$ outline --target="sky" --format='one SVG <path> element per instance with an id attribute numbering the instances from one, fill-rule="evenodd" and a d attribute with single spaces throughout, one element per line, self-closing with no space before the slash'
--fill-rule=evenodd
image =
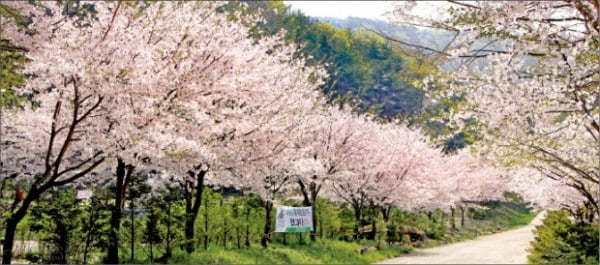
<path id="1" fill-rule="evenodd" d="M 287 4 L 292 6 L 292 10 L 300 9 L 306 15 L 318 17 L 319 16 L 325 17 L 326 16 L 330 17 L 343 18 L 350 16 L 385 20 L 385 18 L 382 14 L 390 9 L 392 2 L 386 1 L 283 1 Z"/>
<path id="2" fill-rule="evenodd" d="M 283 1 L 287 4 L 292 6 L 292 10 L 301 10 L 304 14 L 315 17 L 324 16 L 340 18 L 345 18 L 349 16 L 360 17 L 375 19 L 387 20 L 383 13 L 391 10 L 392 1 Z M 416 14 L 423 16 L 430 16 L 436 14 L 436 8 L 440 6 L 442 3 L 438 1 L 419 1 L 417 7 L 414 9 Z"/>

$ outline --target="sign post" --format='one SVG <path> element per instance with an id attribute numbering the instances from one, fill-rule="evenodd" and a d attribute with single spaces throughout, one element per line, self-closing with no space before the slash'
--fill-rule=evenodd
<path id="1" fill-rule="evenodd" d="M 295 232 L 308 232 L 313 230 L 312 215 L 312 207 L 297 207 L 279 206 L 277 208 L 276 223 L 275 232 L 282 232 L 286 233 Z"/>

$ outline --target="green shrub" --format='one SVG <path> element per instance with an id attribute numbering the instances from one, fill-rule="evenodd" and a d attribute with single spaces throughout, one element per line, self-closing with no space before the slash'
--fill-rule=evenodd
<path id="1" fill-rule="evenodd" d="M 544 220 L 542 225 L 538 226 L 534 232 L 535 238 L 531 252 L 528 258 L 530 263 L 540 263 L 545 264 L 549 263 L 560 264 L 598 264 L 599 233 L 598 226 L 580 223 L 573 223 L 569 218 L 567 211 L 555 211 L 549 212 Z"/>
<path id="2" fill-rule="evenodd" d="M 38 252 L 27 252 L 24 254 L 24 258 L 32 263 L 40 263 L 42 260 L 42 255 Z"/>
<path id="3" fill-rule="evenodd" d="M 425 231 L 426 234 L 428 238 L 438 240 L 443 238 L 446 232 L 445 227 L 443 223 L 430 223 L 427 227 Z"/>

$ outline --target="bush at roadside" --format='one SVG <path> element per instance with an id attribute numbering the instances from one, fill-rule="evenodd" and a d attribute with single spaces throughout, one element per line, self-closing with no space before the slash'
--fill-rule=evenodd
<path id="1" fill-rule="evenodd" d="M 545 264 L 549 263 L 556 264 L 598 264 L 599 260 L 599 230 L 598 226 L 584 223 L 574 222 L 569 219 L 569 214 L 565 211 L 554 211 L 548 213 L 542 225 L 538 226 L 534 232 L 535 238 L 528 258 L 530 264 Z"/>

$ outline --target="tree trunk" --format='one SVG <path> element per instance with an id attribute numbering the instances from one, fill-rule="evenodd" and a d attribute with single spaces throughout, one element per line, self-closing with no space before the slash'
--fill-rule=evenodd
<path id="1" fill-rule="evenodd" d="M 57 259 L 58 260 L 52 261 L 58 264 L 66 264 L 68 263 L 67 259 L 67 255 L 69 244 L 69 238 L 68 231 L 64 223 L 64 222 L 60 221 L 60 220 L 56 223 L 56 227 L 55 231 L 57 235 L 58 233 L 57 251 Z"/>
<path id="2" fill-rule="evenodd" d="M 15 201 L 15 202 L 9 211 L 15 212 L 6 220 L 5 238 L 3 244 L 3 251 L 2 264 L 10 264 L 12 259 L 12 255 L 14 244 L 14 240 L 17 226 L 26 214 L 31 202 L 37 199 L 41 193 L 48 189 L 48 186 L 43 187 L 39 189 L 32 187 L 20 206 L 18 206 L 19 201 Z"/>
<path id="3" fill-rule="evenodd" d="M 11 264 L 13 245 L 14 247 L 14 239 L 17 225 L 20 220 L 16 220 L 11 217 L 7 221 L 6 225 L 5 236 L 3 244 L 3 255 L 2 264 Z"/>
<path id="4" fill-rule="evenodd" d="M 87 264 L 87 261 L 92 241 L 93 235 L 93 233 L 95 229 L 95 224 L 96 220 L 95 215 L 97 210 L 93 202 L 91 206 L 92 207 L 90 211 L 88 221 L 89 225 L 89 229 L 87 229 L 86 234 L 83 252 L 83 264 Z"/>
<path id="5" fill-rule="evenodd" d="M 464 227 L 465 225 L 465 211 L 464 207 L 460 206 L 461 216 L 461 227 Z"/>
<path id="6" fill-rule="evenodd" d="M 455 214 L 455 209 L 454 207 L 450 207 L 451 211 L 451 226 L 454 231 L 456 229 Z"/>
<path id="7" fill-rule="evenodd" d="M 134 250 L 135 242 L 135 237 L 134 218 L 134 213 L 133 208 L 134 210 L 134 205 L 133 198 L 130 198 L 130 208 L 131 212 L 130 215 L 131 223 L 130 228 L 131 236 L 131 240 L 130 244 L 131 252 L 130 262 L 133 263 L 134 259 L 134 255 L 135 249 Z"/>
<path id="8" fill-rule="evenodd" d="M 317 223 L 317 209 L 316 202 L 317 196 L 320 190 L 321 186 L 311 181 L 308 192 L 306 186 L 301 180 L 297 180 L 304 198 L 303 202 L 303 206 L 307 207 L 311 207 L 312 211 L 312 218 L 313 228 L 310 233 L 310 240 L 315 242 L 316 238 L 316 232 L 318 228 Z"/>
<path id="9" fill-rule="evenodd" d="M 120 225 L 120 220 L 122 212 L 120 207 L 115 206 L 111 214 L 110 225 L 111 228 L 109 232 L 108 250 L 106 263 L 111 264 L 119 264 L 118 255 L 118 237 Z"/>
<path id="10" fill-rule="evenodd" d="M 112 264 L 119 264 L 119 257 L 118 253 L 119 249 L 119 233 L 123 207 L 124 207 L 124 198 L 131 180 L 131 176 L 133 172 L 134 168 L 132 165 L 126 165 L 121 158 L 117 158 L 117 167 L 116 174 L 117 180 L 115 188 L 115 204 L 111 215 L 107 257 L 105 263 Z"/>
<path id="11" fill-rule="evenodd" d="M 171 210 L 171 206 L 172 202 L 169 200 L 167 203 L 167 229 L 166 246 L 165 253 L 162 258 L 163 260 L 164 258 L 164 264 L 170 258 L 172 253 L 171 240 Z"/>
<path id="12" fill-rule="evenodd" d="M 246 220 L 245 239 L 245 243 L 244 243 L 246 247 L 250 247 L 250 243 L 249 238 L 250 230 L 249 232 L 250 223 L 249 218 L 251 210 L 249 207 L 246 212 Z"/>
<path id="13" fill-rule="evenodd" d="M 198 173 L 191 171 L 188 172 L 191 178 L 195 178 L 195 186 L 193 181 L 186 181 L 185 188 L 186 211 L 185 234 L 186 241 L 185 248 L 188 253 L 192 253 L 195 249 L 194 225 L 200 208 L 202 197 L 203 190 L 204 186 L 204 177 L 208 170 L 199 169 Z"/>
<path id="14" fill-rule="evenodd" d="M 153 252 L 153 245 L 152 240 L 150 240 L 149 245 L 150 262 L 151 263 L 155 262 L 154 261 Z"/>
<path id="15" fill-rule="evenodd" d="M 319 234 L 321 235 L 319 235 L 322 240 L 324 236 L 322 222 L 322 218 L 320 218 L 318 219 L 319 225 Z"/>
<path id="16" fill-rule="evenodd" d="M 239 226 L 236 226 L 236 240 L 237 248 L 239 249 L 241 248 L 240 239 L 240 231 Z"/>
<path id="17" fill-rule="evenodd" d="M 376 239 L 377 230 L 376 225 L 376 216 L 373 216 L 372 219 L 372 223 L 371 221 L 372 226 L 371 239 L 374 240 Z M 375 213 L 376 211 L 374 210 L 373 212 Z"/>
<path id="18" fill-rule="evenodd" d="M 208 247 L 209 236 L 208 235 L 209 222 L 208 209 L 208 200 L 205 200 L 205 204 L 204 223 L 204 229 L 203 246 L 206 251 Z"/>
<path id="19" fill-rule="evenodd" d="M 227 239 L 228 229 L 226 228 L 227 226 L 226 222 L 224 222 L 223 237 L 223 248 L 226 249 L 227 247 Z"/>
<path id="20" fill-rule="evenodd" d="M 270 243 L 271 223 L 271 212 L 272 202 L 268 201 L 264 201 L 263 205 L 266 211 L 265 218 L 265 222 L 263 234 L 261 240 L 261 245 L 266 248 L 268 243 L 269 241 Z"/>
<path id="21" fill-rule="evenodd" d="M 362 213 L 362 208 L 357 205 L 353 205 L 355 217 L 355 239 L 359 239 L 360 238 L 362 234 L 360 230 Z"/>
<path id="22" fill-rule="evenodd" d="M 382 206 L 381 208 L 381 212 L 384 220 L 386 224 L 388 223 L 390 216 L 392 207 L 390 206 Z"/>
<path id="23" fill-rule="evenodd" d="M 312 218 L 313 228 L 310 232 L 310 239 L 313 243 L 316 239 L 316 232 L 319 227 L 317 225 L 317 203 L 316 201 L 318 192 L 319 192 L 320 187 L 316 187 L 318 186 L 313 182 L 310 186 L 311 197 L 312 211 Z"/>

